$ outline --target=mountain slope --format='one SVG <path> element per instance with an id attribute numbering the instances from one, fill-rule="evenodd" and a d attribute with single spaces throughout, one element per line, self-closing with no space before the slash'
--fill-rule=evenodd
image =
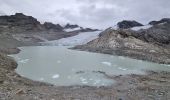
<path id="1" fill-rule="evenodd" d="M 132 30 L 131 28 L 125 29 L 117 29 L 117 30 L 110 28 L 107 29 L 101 33 L 100 32 L 100 37 L 84 45 L 80 45 L 73 48 L 75 49 L 86 50 L 96 52 L 111 54 L 115 55 L 126 56 L 133 58 L 139 59 L 156 62 L 159 63 L 170 63 L 170 24 L 168 23 L 165 23 L 161 24 L 155 25 L 147 29 L 143 29 L 136 31 Z"/>

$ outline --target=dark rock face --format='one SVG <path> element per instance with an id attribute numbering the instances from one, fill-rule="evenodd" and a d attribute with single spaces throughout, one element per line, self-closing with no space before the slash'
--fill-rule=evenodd
<path id="1" fill-rule="evenodd" d="M 62 31 L 63 29 L 58 23 L 57 25 L 47 22 L 44 24 L 42 24 L 36 19 L 31 16 L 27 16 L 21 13 L 16 13 L 15 15 L 7 16 L 0 16 L 0 32 L 16 33 L 29 32 L 35 32 L 44 31 L 53 30 L 54 32 L 57 31 Z"/>
<path id="2" fill-rule="evenodd" d="M 146 42 L 162 45 L 166 45 L 170 44 L 170 23 L 164 23 L 162 24 L 154 25 L 154 26 L 148 29 L 138 31 L 134 32 L 131 32 L 132 36 L 139 39 L 144 41 Z"/>
<path id="3" fill-rule="evenodd" d="M 82 28 L 81 27 L 81 32 L 88 32 L 99 31 L 98 29 L 84 28 L 86 29 Z"/>
<path id="4" fill-rule="evenodd" d="M 78 25 L 74 25 L 68 24 L 63 28 L 67 28 L 65 29 L 70 28 L 71 28 L 71 29 L 79 27 Z"/>
<path id="5" fill-rule="evenodd" d="M 148 23 L 151 25 L 155 25 L 163 23 L 170 23 L 170 18 L 164 18 L 159 21 L 152 21 Z"/>
<path id="6" fill-rule="evenodd" d="M 52 23 L 48 22 L 45 22 L 44 25 L 45 28 L 49 30 L 52 29 L 59 31 L 63 31 L 63 27 L 62 26 L 58 24 L 56 25 Z"/>
<path id="7" fill-rule="evenodd" d="M 77 30 L 73 30 L 72 32 L 89 32 L 98 31 L 98 29 L 86 28 L 84 28 L 80 26 L 76 25 L 66 24 L 64 28 L 65 29 L 76 29 L 77 27 Z"/>
<path id="8" fill-rule="evenodd" d="M 119 22 L 117 23 L 118 27 L 118 28 L 125 29 L 126 29 L 138 26 L 144 26 L 140 23 L 135 21 L 131 21 L 125 20 L 121 22 Z"/>
<path id="9" fill-rule="evenodd" d="M 16 13 L 15 15 L 7 16 L 0 16 L 0 26 L 1 28 L 5 28 L 7 30 L 16 31 L 14 32 L 27 31 L 32 30 L 36 31 L 38 30 L 42 30 L 42 24 L 41 26 L 40 22 L 36 21 L 38 20 L 30 16 L 27 16 L 21 13 Z"/>

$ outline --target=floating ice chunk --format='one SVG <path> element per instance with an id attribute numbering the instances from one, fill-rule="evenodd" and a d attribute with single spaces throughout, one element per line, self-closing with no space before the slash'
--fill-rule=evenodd
<path id="1" fill-rule="evenodd" d="M 101 82 L 101 80 L 96 80 L 95 82 L 96 84 Z"/>
<path id="2" fill-rule="evenodd" d="M 70 70 L 73 71 L 73 72 L 77 70 L 73 68 Z"/>
<path id="3" fill-rule="evenodd" d="M 66 77 L 69 79 L 71 79 L 71 76 Z"/>
<path id="4" fill-rule="evenodd" d="M 87 79 L 86 79 L 82 77 L 80 77 L 80 79 L 83 84 L 87 84 L 88 83 Z"/>
<path id="5" fill-rule="evenodd" d="M 57 63 L 61 63 L 60 59 L 59 61 L 58 59 Z"/>
<path id="6" fill-rule="evenodd" d="M 18 61 L 20 63 L 26 63 L 30 60 L 29 59 L 26 59 Z"/>
<path id="7" fill-rule="evenodd" d="M 51 77 L 54 79 L 59 78 L 59 74 L 56 74 Z"/>
<path id="8" fill-rule="evenodd" d="M 38 80 L 43 81 L 44 81 L 44 78 L 41 78 Z"/>
<path id="9" fill-rule="evenodd" d="M 128 70 L 127 69 L 119 67 L 118 68 L 118 69 L 126 71 L 124 70 Z"/>
<path id="10" fill-rule="evenodd" d="M 126 58 L 122 56 L 119 56 L 119 60 L 120 59 L 124 60 Z"/>
<path id="11" fill-rule="evenodd" d="M 94 79 L 90 78 L 89 80 L 92 81 Z"/>
<path id="12" fill-rule="evenodd" d="M 20 61 L 22 59 L 20 57 L 16 56 L 15 58 Z"/>
<path id="13" fill-rule="evenodd" d="M 85 81 L 82 81 L 83 84 L 87 84 L 89 82 Z"/>
<path id="14" fill-rule="evenodd" d="M 109 62 L 100 62 L 105 65 L 109 66 L 113 65 Z"/>

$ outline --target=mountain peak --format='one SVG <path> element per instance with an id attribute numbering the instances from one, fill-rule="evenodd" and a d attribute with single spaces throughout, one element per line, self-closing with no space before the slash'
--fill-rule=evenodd
<path id="1" fill-rule="evenodd" d="M 155 25 L 163 23 L 170 23 L 170 18 L 164 18 L 158 21 L 152 21 L 148 23 L 151 25 Z"/>
<path id="2" fill-rule="evenodd" d="M 138 26 L 144 26 L 142 24 L 136 21 L 132 20 L 124 20 L 122 21 L 117 23 L 118 28 L 125 29 L 126 29 Z"/>
<path id="3" fill-rule="evenodd" d="M 69 24 L 66 24 L 64 28 L 72 28 L 70 29 L 74 28 L 76 28 L 80 27 L 76 24 L 74 25 L 67 23 Z"/>

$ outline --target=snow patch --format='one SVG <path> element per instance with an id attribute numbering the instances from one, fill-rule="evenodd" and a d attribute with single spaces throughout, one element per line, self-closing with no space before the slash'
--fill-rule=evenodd
<path id="1" fill-rule="evenodd" d="M 152 27 L 152 25 L 147 25 L 143 26 L 140 26 L 131 28 L 132 30 L 137 31 L 138 31 L 142 29 L 148 29 Z"/>
<path id="2" fill-rule="evenodd" d="M 75 28 L 68 28 L 63 31 L 70 32 L 80 30 L 82 29 L 79 27 Z"/>
<path id="3" fill-rule="evenodd" d="M 112 29 L 116 30 L 119 29 L 118 25 L 116 25 L 111 28 Z"/>

